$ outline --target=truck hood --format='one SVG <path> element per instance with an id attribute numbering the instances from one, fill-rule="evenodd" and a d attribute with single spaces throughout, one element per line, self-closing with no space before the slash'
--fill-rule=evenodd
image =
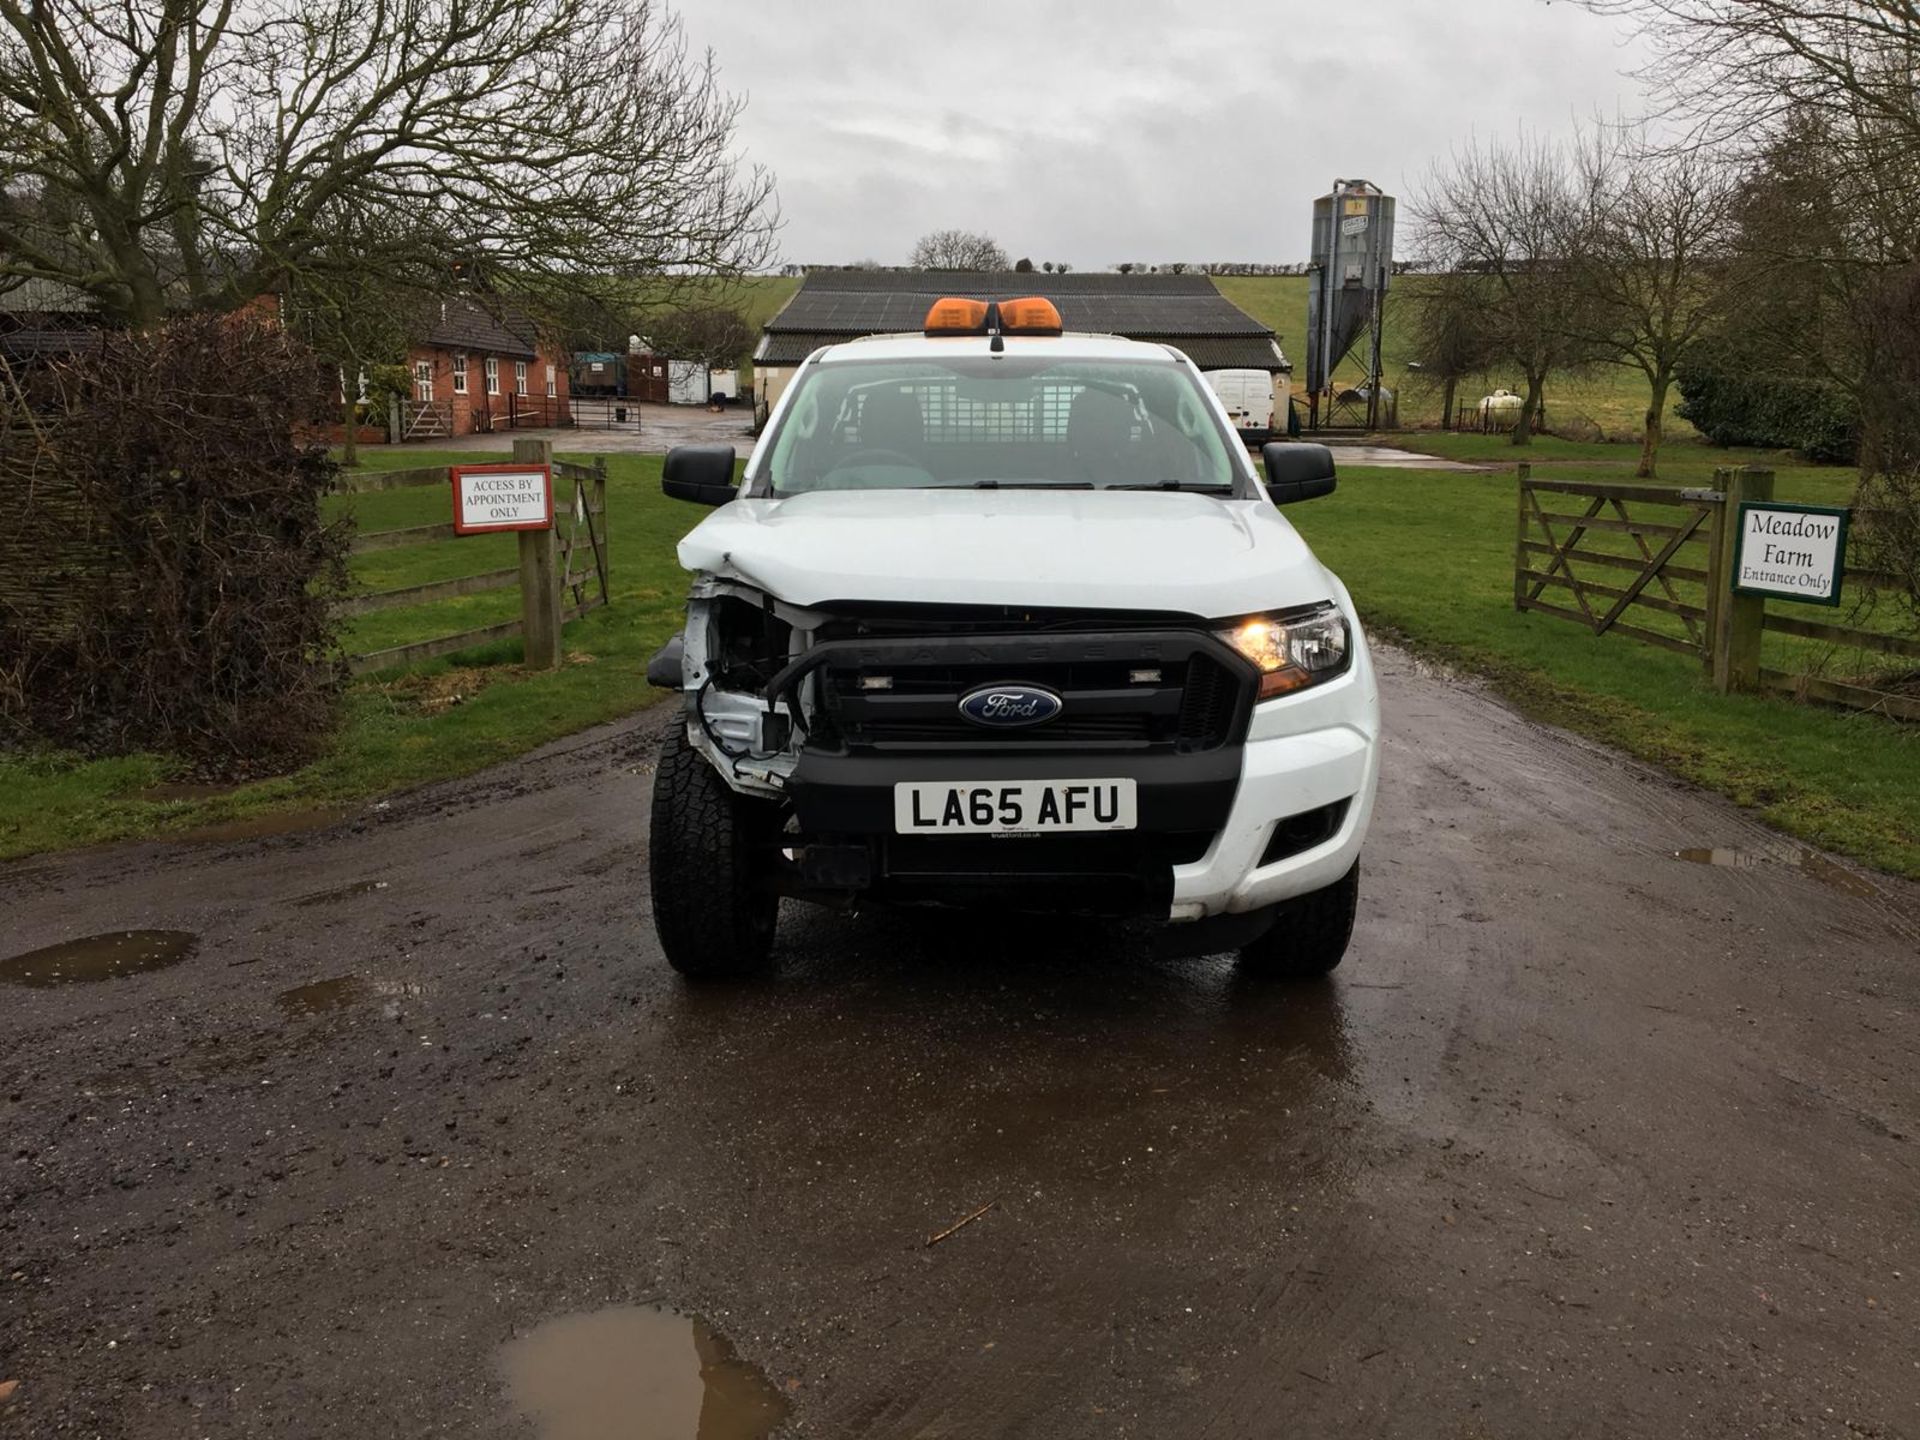
<path id="1" fill-rule="evenodd" d="M 681 541 L 677 555 L 685 568 L 747 583 L 789 603 L 806 607 L 833 601 L 1003 605 L 1175 612 L 1211 619 L 1328 600 L 1338 593 L 1335 584 L 1278 509 L 1265 502 L 1175 492 L 867 490 L 810 493 L 783 499 L 740 499 L 719 509 Z"/>

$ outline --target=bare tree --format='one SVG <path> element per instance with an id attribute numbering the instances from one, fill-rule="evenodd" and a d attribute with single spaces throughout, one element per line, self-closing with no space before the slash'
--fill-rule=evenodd
<path id="1" fill-rule="evenodd" d="M 955 229 L 930 232 L 915 243 L 908 262 L 910 268 L 926 270 L 1005 271 L 1011 268 L 1007 253 L 995 240 L 984 234 Z"/>
<path id="2" fill-rule="evenodd" d="M 120 0 L 111 6 L 0 0 L 0 193 L 0 279 L 43 278 L 83 291 L 106 317 L 142 326 L 178 306 L 225 307 L 343 268 L 412 285 L 424 260 L 442 276 L 458 261 L 470 280 L 525 293 L 607 290 L 641 276 L 754 269 L 771 252 L 772 182 L 730 158 L 740 101 L 720 89 L 711 58 L 691 59 L 666 0 L 301 0 Z M 329 222 L 341 208 L 389 218 L 372 243 L 343 247 Z"/>
<path id="3" fill-rule="evenodd" d="M 1458 385 L 1468 377 L 1484 373 L 1497 359 L 1496 340 L 1488 323 L 1487 282 L 1480 276 L 1462 274 L 1433 277 L 1411 296 L 1411 345 L 1424 378 L 1441 386 L 1443 402 L 1442 427 L 1451 427 Z"/>
<path id="4" fill-rule="evenodd" d="M 404 253 L 397 241 L 398 217 L 341 202 L 328 208 L 323 244 L 314 252 L 314 262 L 288 271 L 281 280 L 285 322 L 338 371 L 343 429 L 342 461 L 349 466 L 357 463 L 362 379 L 377 367 L 402 363 L 409 341 L 422 332 L 419 322 L 434 291 L 452 284 L 452 273 L 431 266 L 432 244 L 422 244 L 420 260 L 405 265 L 361 266 L 356 257 L 368 253 Z"/>
<path id="5" fill-rule="evenodd" d="M 735 366 L 751 352 L 757 340 L 758 331 L 741 311 L 722 304 L 701 304 L 660 315 L 651 339 L 654 350 L 681 359 L 697 361 L 708 370 Z"/>
<path id="6" fill-rule="evenodd" d="M 1565 251 L 1571 216 L 1579 210 L 1573 167 L 1559 147 L 1524 139 L 1511 146 L 1473 144 L 1430 170 L 1411 207 L 1423 226 L 1427 261 L 1446 273 L 1471 273 L 1482 296 L 1487 337 L 1495 359 L 1519 370 L 1525 386 L 1521 413 L 1511 439 L 1516 446 L 1530 443 L 1547 375 L 1588 358 L 1580 312 L 1584 302 Z"/>
<path id="7" fill-rule="evenodd" d="M 1911 0 L 1579 0 L 1590 10 L 1633 20 L 1656 56 L 1647 74 L 1665 88 L 1674 109 L 1700 123 L 1702 140 L 1722 141 L 1765 131 L 1788 114 L 1817 112 L 1843 130 L 1863 129 L 1900 135 L 1909 147 L 1920 143 L 1920 98 L 1913 81 L 1920 64 L 1920 7 Z"/>
<path id="8" fill-rule="evenodd" d="M 1602 131 L 1585 136 L 1574 148 L 1580 203 L 1567 214 L 1567 229 L 1561 248 L 1585 303 L 1573 313 L 1577 332 L 1599 355 L 1642 371 L 1650 389 L 1636 476 L 1655 475 L 1667 403 L 1682 357 L 1721 319 L 1728 301 L 1726 250 L 1737 184 L 1735 174 L 1704 150 L 1657 150 L 1642 134 Z"/>

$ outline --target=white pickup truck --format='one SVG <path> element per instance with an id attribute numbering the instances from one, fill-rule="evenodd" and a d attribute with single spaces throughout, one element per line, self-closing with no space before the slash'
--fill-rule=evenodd
<path id="1" fill-rule="evenodd" d="M 650 679 L 683 692 L 684 718 L 667 732 L 654 788 L 650 858 L 654 920 L 666 959 L 689 977 L 743 973 L 770 963 L 781 897 L 835 904 L 928 904 L 1155 918 L 1169 953 L 1238 951 L 1243 968 L 1279 976 L 1322 976 L 1340 962 L 1350 935 L 1378 768 L 1380 722 L 1375 673 L 1347 590 L 1313 555 L 1279 508 L 1334 491 L 1333 461 L 1324 446 L 1271 443 L 1258 475 L 1220 403 L 1188 358 L 1166 346 L 1063 332 L 1047 302 L 942 300 L 921 335 L 878 337 L 822 348 L 795 373 L 739 478 L 730 446 L 681 447 L 665 460 L 665 493 L 720 508 L 680 542 L 679 561 L 694 574 L 685 630 L 649 666 Z"/>

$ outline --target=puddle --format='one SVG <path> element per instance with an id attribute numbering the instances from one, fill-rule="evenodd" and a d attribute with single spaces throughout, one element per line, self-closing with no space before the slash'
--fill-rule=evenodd
<path id="1" fill-rule="evenodd" d="M 388 882 L 380 880 L 368 880 L 333 889 L 314 892 L 294 898 L 290 903 L 299 907 L 315 906 L 374 892 L 388 888 Z"/>
<path id="2" fill-rule="evenodd" d="M 771 1433 L 787 1416 L 787 1401 L 761 1373 L 735 1356 L 730 1344 L 701 1320 L 660 1308 L 631 1306 L 555 1318 L 502 1348 L 502 1366 L 513 1405 L 535 1424 L 540 1440 L 756 1440 Z"/>
<path id="3" fill-rule="evenodd" d="M 288 1019 L 325 1014 L 377 998 L 387 998 L 389 1019 L 398 1014 L 397 1000 L 416 997 L 425 993 L 425 986 L 406 982 L 369 980 L 358 975 L 345 975 L 312 982 L 283 991 L 276 996 L 276 1003 Z"/>
<path id="4" fill-rule="evenodd" d="M 1863 898 L 1878 898 L 1882 893 L 1876 886 L 1842 866 L 1811 850 L 1783 850 L 1776 852 L 1719 848 L 1691 848 L 1674 852 L 1675 858 L 1692 863 L 1742 870 L 1755 870 L 1775 866 L 1795 867 L 1807 876 L 1844 893 Z"/>
<path id="5" fill-rule="evenodd" d="M 344 821 L 350 813 L 347 809 L 319 809 L 275 812 L 241 819 L 214 823 L 177 832 L 163 838 L 187 842 L 227 842 L 268 837 L 327 827 Z"/>
<path id="6" fill-rule="evenodd" d="M 322 1014 L 346 1007 L 368 997 L 372 988 L 358 976 L 342 976 L 313 982 L 286 990 L 276 996 L 276 1003 L 289 1018 Z"/>
<path id="7" fill-rule="evenodd" d="M 167 803 L 193 801 L 221 797 L 232 793 L 240 787 L 236 783 L 166 782 L 141 789 L 133 794 L 132 799 L 152 803 Z"/>
<path id="8" fill-rule="evenodd" d="M 0 960 L 0 983 L 39 988 L 116 979 L 166 968 L 191 957 L 197 945 L 197 937 L 189 932 L 162 930 L 142 930 L 105 933 L 50 946 Z"/>

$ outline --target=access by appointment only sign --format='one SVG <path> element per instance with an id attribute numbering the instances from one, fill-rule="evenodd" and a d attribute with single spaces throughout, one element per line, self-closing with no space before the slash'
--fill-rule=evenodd
<path id="1" fill-rule="evenodd" d="M 553 524 L 553 487 L 550 467 L 544 464 L 510 463 L 451 467 L 454 529 L 458 535 L 548 529 Z"/>
<path id="2" fill-rule="evenodd" d="M 1771 596 L 1832 606 L 1838 606 L 1844 573 L 1849 512 L 1842 508 L 1754 502 L 1740 505 L 1733 588 L 1736 592 Z"/>

